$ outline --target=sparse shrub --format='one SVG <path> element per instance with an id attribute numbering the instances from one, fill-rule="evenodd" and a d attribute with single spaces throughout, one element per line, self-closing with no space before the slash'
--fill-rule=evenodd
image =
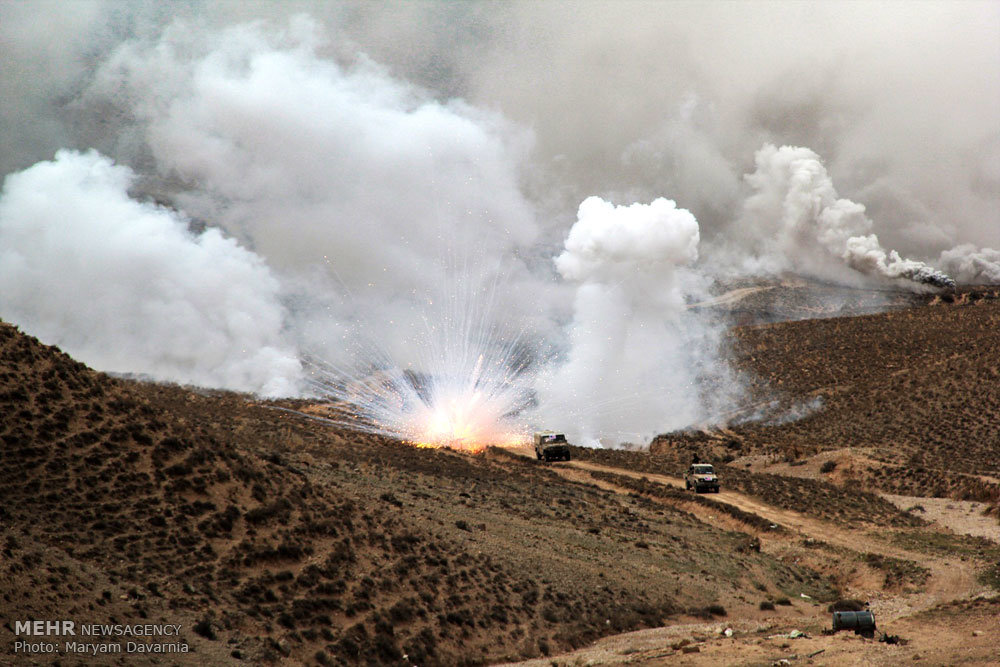
<path id="1" fill-rule="evenodd" d="M 778 605 L 787 606 L 791 606 L 792 604 L 791 600 L 786 597 L 782 597 L 775 600 L 774 603 Z"/>
<path id="2" fill-rule="evenodd" d="M 703 607 L 690 609 L 688 613 L 694 616 L 709 620 L 716 616 L 726 616 L 727 613 L 723 606 L 718 604 L 714 604 Z"/>
<path id="3" fill-rule="evenodd" d="M 865 604 L 859 600 L 853 599 L 840 599 L 828 606 L 828 612 L 843 611 L 865 611 Z"/>
<path id="4" fill-rule="evenodd" d="M 254 484 L 251 490 L 251 496 L 259 502 L 263 502 L 267 497 L 267 493 L 263 486 L 259 482 Z"/>
<path id="5" fill-rule="evenodd" d="M 416 610 L 415 601 L 411 598 L 404 598 L 390 608 L 388 614 L 393 623 L 403 623 L 409 621 L 414 617 Z"/>
<path id="6" fill-rule="evenodd" d="M 996 591 L 1000 591 L 1000 562 L 997 563 L 986 569 L 979 574 L 978 579 L 981 583 L 991 588 Z"/>
<path id="7" fill-rule="evenodd" d="M 820 468 L 820 473 L 827 474 L 833 472 L 837 466 L 837 462 L 833 460 L 829 460 L 824 462 Z"/>
<path id="8" fill-rule="evenodd" d="M 262 523 L 273 518 L 277 518 L 283 520 L 287 518 L 292 508 L 291 503 L 285 498 L 281 498 L 274 502 L 251 510 L 246 513 L 245 518 L 248 523 L 255 524 Z"/>
<path id="9" fill-rule="evenodd" d="M 542 614 L 543 619 L 551 623 L 559 623 L 559 618 L 558 613 L 554 607 L 550 605 L 546 605 L 542 610 Z"/>
<path id="10" fill-rule="evenodd" d="M 871 553 L 866 553 L 861 555 L 861 560 L 868 565 L 885 573 L 884 586 L 889 587 L 908 583 L 918 585 L 926 583 L 930 573 L 928 569 L 923 567 L 912 561 Z"/>
<path id="11" fill-rule="evenodd" d="M 433 632 L 428 628 L 424 628 L 416 636 L 411 639 L 409 644 L 404 649 L 412 664 L 424 664 L 428 662 L 428 658 L 434 655 L 437 641 Z"/>
<path id="12" fill-rule="evenodd" d="M 775 609 L 775 606 L 773 602 L 765 600 L 760 602 L 759 607 L 760 611 L 770 611 Z"/>
<path id="13" fill-rule="evenodd" d="M 216 640 L 216 635 L 211 624 L 207 619 L 203 619 L 194 625 L 193 629 L 195 633 L 210 640 Z"/>
<path id="14" fill-rule="evenodd" d="M 381 500 L 397 507 L 402 507 L 403 503 L 391 492 L 386 492 L 380 495 Z"/>
<path id="15" fill-rule="evenodd" d="M 405 534 L 395 535 L 391 538 L 390 542 L 396 552 L 403 552 L 412 551 L 421 541 L 421 537 L 417 535 L 409 533 L 403 533 Z"/>

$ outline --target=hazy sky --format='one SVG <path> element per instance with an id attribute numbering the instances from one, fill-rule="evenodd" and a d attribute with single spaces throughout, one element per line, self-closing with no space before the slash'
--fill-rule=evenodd
<path id="1" fill-rule="evenodd" d="M 0 9 L 0 47 L 5 55 L 0 80 L 4 100 L 0 157 L 4 171 L 25 167 L 62 147 L 124 149 L 118 119 L 96 110 L 100 118 L 87 117 L 78 99 L 105 58 L 126 39 L 155 40 L 170 21 L 184 20 L 192 30 L 263 18 L 280 30 L 288 16 L 305 12 L 317 20 L 323 43 L 317 51 L 349 66 L 365 56 L 440 101 L 458 97 L 477 107 L 497 111 L 533 134 L 532 160 L 523 173 L 529 193 L 554 215 L 570 214 L 584 197 L 595 193 L 626 202 L 667 195 L 693 211 L 709 234 L 729 220 L 738 201 L 742 175 L 752 170 L 754 152 L 766 142 L 809 147 L 823 158 L 842 195 L 867 205 L 884 242 L 903 251 L 930 256 L 958 243 L 1000 247 L 1000 4 L 993 2 L 567 2 L 269 3 L 265 2 L 91 3 L 5 2 Z"/>

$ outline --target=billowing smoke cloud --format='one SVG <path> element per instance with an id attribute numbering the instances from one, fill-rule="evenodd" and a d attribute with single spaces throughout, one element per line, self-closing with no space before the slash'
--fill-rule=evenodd
<path id="1" fill-rule="evenodd" d="M 277 35 L 255 24 L 229 28 L 194 43 L 186 26 L 171 28 L 157 42 L 126 44 L 102 68 L 87 95 L 125 105 L 140 116 L 159 171 L 198 186 L 186 190 L 181 198 L 186 209 L 251 239 L 274 264 L 284 267 L 318 262 L 331 248 L 339 250 L 345 278 L 359 284 L 384 272 L 416 282 L 431 268 L 420 263 L 429 254 L 437 254 L 442 233 L 461 234 L 460 245 L 480 232 L 490 232 L 488 240 L 527 245 L 535 236 L 531 210 L 517 186 L 517 138 L 502 118 L 456 101 L 442 104 L 416 88 L 390 77 L 380 66 L 363 59 L 347 70 L 316 54 L 323 41 L 314 22 L 299 16 Z M 391 265 L 369 266 L 371 256 Z"/>
<path id="2" fill-rule="evenodd" d="M 6 102 L 0 110 L 0 169 L 7 172 L 50 157 L 57 147 L 96 148 L 144 173 L 142 133 L 131 132 L 132 112 L 81 99 L 96 71 L 121 42 L 155 44 L 165 26 L 182 19 L 186 38 L 162 45 L 181 61 L 220 29 L 257 20 L 268 34 L 287 33 L 287 17 L 304 11 L 315 19 L 319 57 L 350 69 L 366 54 L 399 81 L 413 82 L 436 100 L 463 99 L 478 109 L 489 109 L 532 131 L 537 139 L 522 183 L 543 212 L 543 239 L 558 244 L 579 202 L 593 193 L 615 201 L 649 201 L 666 193 L 697 216 L 706 241 L 726 233 L 741 207 L 740 176 L 752 168 L 751 155 L 764 144 L 808 146 L 821 155 L 842 196 L 865 204 L 883 246 L 925 260 L 962 243 L 1000 249 L 1000 140 L 995 111 L 1000 105 L 1000 6 L 993 2 L 922 3 L 904 8 L 894 3 L 813 4 L 806 13 L 782 3 L 748 1 L 736 7 L 695 2 L 632 2 L 624 13 L 613 3 L 588 3 L 584 11 L 568 3 L 411 3 L 388 10 L 381 4 L 298 0 L 281 3 L 122 3 L 93 0 L 51 11 L 46 3 L 4 3 L 0 8 L 0 40 L 8 66 L 0 70 L 0 86 Z M 161 72 L 147 72 L 154 83 Z"/>
<path id="3" fill-rule="evenodd" d="M 296 352 L 285 340 L 282 332 L 284 313 L 278 299 L 278 284 L 262 260 L 213 228 L 193 235 L 187 221 L 171 210 L 132 200 L 126 192 L 135 178 L 130 170 L 94 153 L 59 152 L 54 159 L 7 177 L 0 202 L 0 312 L 5 318 L 84 361 L 104 370 L 147 374 L 157 379 L 280 395 L 297 393 L 301 372 Z"/>
<path id="4" fill-rule="evenodd" d="M 995 284 L 1000 283 L 1000 251 L 989 248 L 978 248 L 971 244 L 962 244 L 950 250 L 942 252 L 939 263 L 944 269 L 957 280 L 963 283 L 974 284 Z"/>
<path id="5" fill-rule="evenodd" d="M 858 3 L 811 3 L 807 6 L 753 0 L 738 3 L 636 1 L 623 13 L 617 3 L 520 2 L 466 5 L 464 9 L 433 4 L 409 5 L 405 12 L 385 12 L 372 5 L 347 14 L 345 28 L 369 54 L 416 81 L 492 108 L 534 129 L 538 139 L 534 158 L 546 176 L 539 188 L 556 211 L 567 212 L 592 193 L 617 201 L 648 201 L 665 193 L 696 214 L 706 242 L 726 233 L 741 207 L 740 177 L 753 169 L 752 154 L 764 144 L 808 146 L 821 155 L 842 197 L 865 204 L 881 244 L 911 258 L 930 259 L 960 243 L 1000 249 L 1000 136 L 995 115 L 1000 102 L 1000 6 L 992 2 Z"/>
<path id="6" fill-rule="evenodd" d="M 753 192 L 744 202 L 742 214 L 736 222 L 732 239 L 736 241 L 735 254 L 751 253 L 744 261 L 744 270 L 762 269 L 774 273 L 789 270 L 808 275 L 844 278 L 844 266 L 866 275 L 936 287 L 954 287 L 954 280 L 920 261 L 902 258 L 894 249 L 888 251 L 881 246 L 863 205 L 839 197 L 827 172 L 817 154 L 807 148 L 767 145 L 755 153 L 756 171 L 745 178 Z"/>
<path id="7" fill-rule="evenodd" d="M 329 356 L 340 351 L 325 341 L 332 331 L 362 322 L 366 337 L 385 330 L 381 346 L 401 354 L 414 353 L 400 332 L 422 327 L 426 302 L 442 299 L 441 289 L 458 269 L 463 281 L 484 282 L 499 258 L 508 257 L 509 291 L 515 294 L 520 278 L 510 250 L 531 245 L 537 234 L 533 209 L 519 189 L 517 168 L 529 138 L 498 116 L 457 101 L 437 102 L 426 92 L 391 77 L 381 67 L 363 58 L 347 69 L 318 54 L 325 41 L 316 22 L 298 16 L 278 31 L 253 23 L 202 33 L 177 23 L 155 40 L 123 44 L 101 67 L 86 99 L 125 108 L 136 119 L 133 130 L 143 134 L 163 188 L 175 183 L 177 205 L 197 219 L 211 221 L 253 249 L 301 295 L 296 312 L 301 345 Z M 507 291 L 499 297 L 516 311 L 516 301 Z"/>
<path id="8" fill-rule="evenodd" d="M 20 237 L 7 240 L 18 253 L 50 253 L 51 248 L 25 249 L 33 233 L 48 234 L 64 227 L 86 236 L 99 224 L 140 225 L 149 218 L 168 220 L 171 213 L 129 200 L 125 189 L 167 200 L 209 230 L 190 245 L 218 244 L 243 254 L 256 273 L 226 275 L 209 261 L 187 262 L 179 251 L 175 274 L 157 276 L 155 281 L 129 280 L 131 291 L 115 307 L 129 323 L 117 329 L 108 310 L 79 310 L 93 321 L 88 328 L 63 315 L 56 281 L 36 309 L 9 294 L 0 314 L 102 369 L 144 372 L 158 378 L 269 393 L 298 393 L 294 370 L 260 362 L 277 349 L 280 362 L 305 350 L 346 366 L 370 368 L 395 357 L 405 369 L 456 317 L 454 301 L 491 300 L 518 331 L 517 312 L 530 319 L 547 307 L 522 298 L 526 269 L 510 250 L 530 245 L 536 234 L 533 209 L 519 189 L 517 165 L 530 137 L 496 115 L 456 101 L 441 103 L 364 58 L 347 68 L 317 54 L 324 41 L 313 21 L 299 16 L 279 30 L 248 23 L 216 30 L 179 21 L 155 36 L 127 41 L 108 55 L 79 99 L 81 118 L 93 111 L 118 120 L 117 134 L 98 143 L 144 167 L 141 176 L 105 165 L 110 181 L 81 183 L 79 160 L 68 154 L 13 176 L 5 198 L 9 211 L 18 208 L 14 196 L 32 189 L 52 203 Z M 157 289 L 177 291 L 179 301 L 199 297 L 194 311 L 209 316 L 216 298 L 219 321 L 227 322 L 228 307 L 215 282 L 221 278 L 237 294 L 258 294 L 257 334 L 251 338 L 232 335 L 232 355 L 258 359 L 252 379 L 233 372 L 233 364 L 208 345 L 188 360 L 177 332 L 214 331 L 183 318 L 151 317 L 143 302 L 163 300 Z M 116 292 L 122 273 L 115 265 L 128 257 L 108 256 L 92 242 L 72 249 L 91 270 L 86 284 Z M 95 206 L 62 215 L 81 187 Z M 101 197 L 128 213 L 97 222 Z M 21 274 L 9 274 L 26 294 L 36 285 Z M 553 288 L 535 282 L 529 286 L 535 296 Z M 491 288 L 503 272 L 503 291 Z"/>
<path id="9" fill-rule="evenodd" d="M 663 430 L 687 426 L 705 414 L 700 385 L 721 369 L 699 366 L 697 350 L 710 350 L 715 342 L 709 329 L 684 307 L 686 271 L 698 259 L 699 227 L 693 214 L 662 197 L 648 204 L 617 206 L 593 196 L 581 203 L 576 220 L 555 263 L 561 277 L 577 284 L 568 352 L 565 359 L 539 382 L 544 415 L 551 421 L 566 420 L 576 441 L 644 442 Z M 713 350 L 705 356 L 714 360 Z"/>
<path id="10" fill-rule="evenodd" d="M 583 283 L 621 283 L 660 279 L 658 299 L 680 306 L 681 296 L 671 279 L 676 267 L 692 264 L 698 257 L 699 230 L 697 222 L 689 211 L 677 208 L 675 202 L 660 197 L 648 205 L 616 206 L 597 197 L 590 197 L 579 206 L 577 218 L 565 242 L 565 251 L 555 259 L 557 269 L 564 278 Z"/>
<path id="11" fill-rule="evenodd" d="M 573 413 L 592 438 L 631 439 L 711 417 L 710 388 L 727 374 L 717 355 L 719 328 L 681 305 L 718 275 L 794 271 L 859 285 L 891 280 L 943 282 L 937 268 L 964 282 L 1000 281 L 1000 140 L 994 111 L 1000 104 L 1000 8 L 995 3 L 811 6 L 808 17 L 779 4 L 632 3 L 625 13 L 612 3 L 411 3 L 388 12 L 383 5 L 300 1 L 287 3 L 77 3 L 56 13 L 45 3 L 0 3 L 0 38 L 6 67 L 0 68 L 0 170 L 9 174 L 3 197 L 0 316 L 104 369 L 142 372 L 167 379 L 275 393 L 299 390 L 299 359 L 314 354 L 358 375 L 395 367 L 396 377 L 420 395 L 443 346 L 488 339 L 498 353 L 445 355 L 477 379 L 493 358 L 506 372 L 530 362 L 540 374 L 538 414 L 558 428 Z M 85 284 L 114 302 L 101 322 L 65 296 Z M 139 239 L 168 241 L 105 246 L 94 239 L 134 227 Z M 127 247 L 145 257 L 158 279 L 140 281 Z M 43 267 L 52 257 L 80 284 L 62 285 Z M 200 327 L 218 344 L 197 346 L 184 337 Z M 86 160 L 101 167 L 83 179 L 72 166 Z M 22 217 L 33 188 L 40 214 Z M 242 312 L 256 320 L 252 331 L 239 326 Z M 177 315 L 150 317 L 156 303 Z M 59 240 L 81 237 L 73 253 Z M 606 202 L 654 202 L 617 208 Z"/>

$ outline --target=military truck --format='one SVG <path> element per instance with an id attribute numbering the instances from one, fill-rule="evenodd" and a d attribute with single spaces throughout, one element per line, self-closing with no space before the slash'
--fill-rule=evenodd
<path id="1" fill-rule="evenodd" d="M 718 494 L 720 487 L 719 480 L 711 464 L 695 463 L 690 466 L 685 475 L 685 481 L 686 489 L 693 490 L 697 493 L 704 491 L 713 491 Z"/>
<path id="2" fill-rule="evenodd" d="M 555 460 L 570 460 L 570 453 L 568 443 L 564 434 L 547 431 L 535 432 L 533 440 L 537 459 L 546 461 Z"/>

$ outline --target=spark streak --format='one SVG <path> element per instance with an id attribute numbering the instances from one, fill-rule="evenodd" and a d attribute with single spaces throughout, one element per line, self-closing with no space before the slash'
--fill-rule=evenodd
<path id="1" fill-rule="evenodd" d="M 409 345 L 413 358 L 402 361 L 379 346 L 369 331 L 367 336 L 358 336 L 354 365 L 346 369 L 314 357 L 306 358 L 314 393 L 329 400 L 344 416 L 335 421 L 349 428 L 393 437 L 420 447 L 446 447 L 475 453 L 491 446 L 511 447 L 526 444 L 530 430 L 523 413 L 536 402 L 532 385 L 537 354 L 521 332 L 512 332 L 497 323 L 492 315 L 496 284 L 472 290 L 460 289 L 470 281 L 454 281 L 446 298 L 425 298 L 419 302 L 424 329 Z"/>

